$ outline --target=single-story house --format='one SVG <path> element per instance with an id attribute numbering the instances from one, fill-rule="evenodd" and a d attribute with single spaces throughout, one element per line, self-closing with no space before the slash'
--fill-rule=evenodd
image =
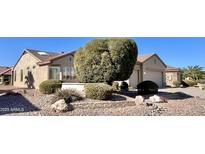
<path id="1" fill-rule="evenodd" d="M 0 84 L 11 84 L 11 82 L 12 68 L 10 67 L 6 67 L 0 66 Z"/>
<path id="2" fill-rule="evenodd" d="M 143 81 L 150 80 L 156 83 L 159 87 L 163 87 L 166 86 L 165 74 L 166 70 L 166 65 L 162 60 L 157 54 L 147 54 L 145 55 L 139 55 L 137 59 L 137 62 L 135 66 L 132 74 L 128 80 L 127 79 L 128 84 L 132 87 L 136 87 L 139 83 Z"/>
<path id="3" fill-rule="evenodd" d="M 176 81 L 182 81 L 182 75 L 183 71 L 179 68 L 176 68 L 171 66 L 167 66 L 166 73 L 166 86 L 173 86 L 173 82 Z"/>
<path id="4" fill-rule="evenodd" d="M 34 88 L 39 89 L 39 87 L 40 83 L 46 80 L 61 80 L 65 82 L 76 82 L 76 78 L 73 65 L 74 52 L 64 53 L 66 52 L 51 52 L 41 51 L 29 49 L 25 49 L 16 64 L 14 65 L 13 70 L 13 85 L 17 87 Z"/>
<path id="5" fill-rule="evenodd" d="M 29 49 L 25 49 L 17 62 L 13 68 L 13 85 L 19 87 L 35 88 L 38 89 L 41 82 L 49 79 L 52 80 L 61 80 L 64 82 L 71 82 L 73 83 L 78 82 L 76 78 L 73 62 L 74 60 L 74 55 L 75 51 L 67 53 L 63 52 L 53 52 L 41 51 Z M 150 80 L 156 83 L 161 87 L 166 86 L 166 75 L 165 75 L 167 67 L 160 57 L 156 54 L 149 54 L 145 55 L 139 55 L 137 62 L 135 66 L 132 74 L 127 81 L 130 87 L 136 87 L 138 83 L 146 80 Z"/>

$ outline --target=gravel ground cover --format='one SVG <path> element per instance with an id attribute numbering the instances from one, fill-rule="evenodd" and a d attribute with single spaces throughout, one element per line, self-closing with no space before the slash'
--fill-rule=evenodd
<path id="1" fill-rule="evenodd" d="M 160 90 L 159 95 L 168 99 L 168 103 L 160 103 L 149 106 L 145 104 L 136 104 L 134 100 L 136 94 L 131 92 L 131 95 L 125 94 L 114 94 L 112 100 L 108 101 L 99 101 L 87 99 L 78 102 L 72 103 L 74 110 L 69 112 L 63 113 L 57 113 L 51 110 L 50 106 L 52 101 L 53 95 L 45 95 L 41 94 L 38 90 L 30 90 L 18 89 L 11 87 L 10 88 L 0 87 L 0 91 L 9 91 L 11 90 L 18 93 L 7 95 L 3 95 L 0 93 L 0 111 L 0 115 L 13 116 L 205 116 L 205 92 L 197 88 L 174 88 L 164 89 Z"/>

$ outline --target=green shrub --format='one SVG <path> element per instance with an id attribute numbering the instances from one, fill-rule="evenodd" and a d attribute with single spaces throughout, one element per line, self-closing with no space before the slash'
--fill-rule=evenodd
<path id="1" fill-rule="evenodd" d="M 57 90 L 55 94 L 55 96 L 53 102 L 56 102 L 58 100 L 63 99 L 67 102 L 65 103 L 70 103 L 76 101 L 82 100 L 83 98 L 81 94 L 77 91 L 73 89 L 65 89 L 63 90 Z"/>
<path id="2" fill-rule="evenodd" d="M 185 83 L 185 87 L 190 87 L 194 86 L 198 83 L 196 81 L 192 80 L 184 80 L 183 84 L 184 83 Z M 189 86 L 187 86 L 187 85 L 188 85 Z"/>
<path id="3" fill-rule="evenodd" d="M 173 86 L 176 87 L 180 87 L 181 83 L 180 81 L 173 81 Z"/>
<path id="4" fill-rule="evenodd" d="M 147 94 L 154 94 L 158 93 L 159 86 L 155 83 L 152 81 L 144 81 L 142 82 L 137 85 L 138 93 L 138 94 L 142 95 Z"/>
<path id="5" fill-rule="evenodd" d="M 87 98 L 95 99 L 100 100 L 107 100 L 111 98 L 112 97 L 112 93 L 113 91 L 112 87 L 104 83 L 88 83 L 86 84 L 85 85 L 85 93 Z"/>
<path id="6" fill-rule="evenodd" d="M 39 85 L 40 91 L 41 92 L 45 94 L 50 94 L 54 93 L 57 89 L 60 89 L 62 85 L 61 81 L 57 80 L 47 80 L 45 81 L 44 81 Z"/>
<path id="7" fill-rule="evenodd" d="M 128 83 L 123 81 L 120 86 L 120 90 L 128 90 Z"/>
<path id="8" fill-rule="evenodd" d="M 125 38 L 112 38 L 104 39 L 100 38 L 102 39 L 96 39 L 89 42 L 83 47 L 78 50 L 75 54 L 74 63 L 75 68 L 77 77 L 80 82 L 87 83 L 96 83 L 105 82 L 110 84 L 114 81 L 121 81 L 126 80 L 129 78 L 133 71 L 134 65 L 135 67 L 138 52 L 137 47 L 137 46 L 134 40 L 129 39 Z"/>
<path id="9" fill-rule="evenodd" d="M 119 89 L 119 83 L 115 81 L 112 83 L 113 92 L 114 91 L 118 91 Z"/>

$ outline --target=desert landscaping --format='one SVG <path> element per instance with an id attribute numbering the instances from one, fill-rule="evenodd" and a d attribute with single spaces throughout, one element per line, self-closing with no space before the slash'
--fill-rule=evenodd
<path id="1" fill-rule="evenodd" d="M 0 115 L 23 116 L 205 116 L 205 92 L 196 87 L 180 88 L 170 88 L 160 89 L 157 95 L 165 98 L 167 102 L 151 103 L 147 101 L 143 102 L 138 102 L 134 97 L 138 96 L 136 91 L 123 92 L 113 93 L 112 99 L 108 101 L 102 101 L 89 99 L 85 98 L 82 100 L 71 103 L 72 111 L 64 112 L 54 112 L 51 106 L 54 95 L 52 94 L 49 95 L 40 93 L 38 90 L 32 89 L 21 89 L 10 86 L 0 86 Z M 153 95 L 144 96 L 148 98 Z"/>
<path id="2" fill-rule="evenodd" d="M 68 52 L 54 52 L 42 51 L 31 49 L 25 49 L 13 67 L 0 67 L 0 115 L 51 116 L 132 116 L 200 116 L 205 115 L 205 73 L 202 67 L 198 65 L 188 66 L 184 68 L 177 68 L 167 65 L 156 53 L 139 55 L 137 44 L 133 39 L 125 38 L 99 38 L 90 41 L 76 51 Z"/>

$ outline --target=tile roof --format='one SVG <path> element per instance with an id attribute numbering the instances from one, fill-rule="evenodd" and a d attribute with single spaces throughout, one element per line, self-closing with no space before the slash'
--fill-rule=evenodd
<path id="1" fill-rule="evenodd" d="M 27 49 L 25 50 L 31 53 L 37 58 L 41 61 L 46 61 L 56 56 L 62 54 L 60 53 L 55 52 L 51 52 L 36 50 L 31 49 Z M 44 54 L 39 54 L 41 53 L 46 53 Z"/>
<path id="2" fill-rule="evenodd" d="M 11 75 L 11 70 L 13 70 L 9 67 L 0 66 L 0 75 L 4 74 L 7 75 Z"/>
<path id="3" fill-rule="evenodd" d="M 53 60 L 63 57 L 70 54 L 71 55 L 72 55 L 76 52 L 75 51 L 69 52 L 62 52 L 64 51 L 58 52 L 52 52 L 44 51 L 29 49 L 24 50 L 30 53 L 36 57 L 36 58 L 40 60 L 40 63 L 38 64 L 46 64 L 52 61 Z"/>
<path id="4" fill-rule="evenodd" d="M 179 68 L 174 67 L 169 65 L 167 65 L 167 67 L 166 71 L 175 71 L 180 72 L 183 71 Z"/>
<path id="5" fill-rule="evenodd" d="M 141 64 L 145 62 L 150 59 L 150 58 L 154 56 L 158 58 L 164 66 L 164 67 L 168 67 L 167 66 L 163 61 L 156 53 L 154 53 L 150 54 L 138 55 L 137 62 L 137 63 Z"/>
<path id="6" fill-rule="evenodd" d="M 10 67 L 0 66 L 0 73 L 8 69 Z"/>
<path id="7" fill-rule="evenodd" d="M 141 63 L 142 63 L 154 55 L 156 55 L 154 53 L 152 54 L 148 54 L 142 55 L 138 55 L 137 61 Z"/>
<path id="8" fill-rule="evenodd" d="M 53 52 L 43 51 L 31 49 L 26 49 L 25 51 L 29 52 L 33 55 L 38 59 L 40 60 L 39 65 L 43 65 L 48 64 L 52 61 L 54 60 L 70 54 L 73 55 L 77 51 L 67 52 Z M 138 55 L 137 61 L 138 63 L 142 63 L 149 59 L 150 58 L 155 55 L 158 57 L 160 57 L 157 54 L 153 53 L 151 54 Z M 167 70 L 181 71 L 180 70 L 180 69 L 172 67 L 173 66 L 166 66 L 163 61 L 159 58 L 162 62 L 167 68 Z"/>

